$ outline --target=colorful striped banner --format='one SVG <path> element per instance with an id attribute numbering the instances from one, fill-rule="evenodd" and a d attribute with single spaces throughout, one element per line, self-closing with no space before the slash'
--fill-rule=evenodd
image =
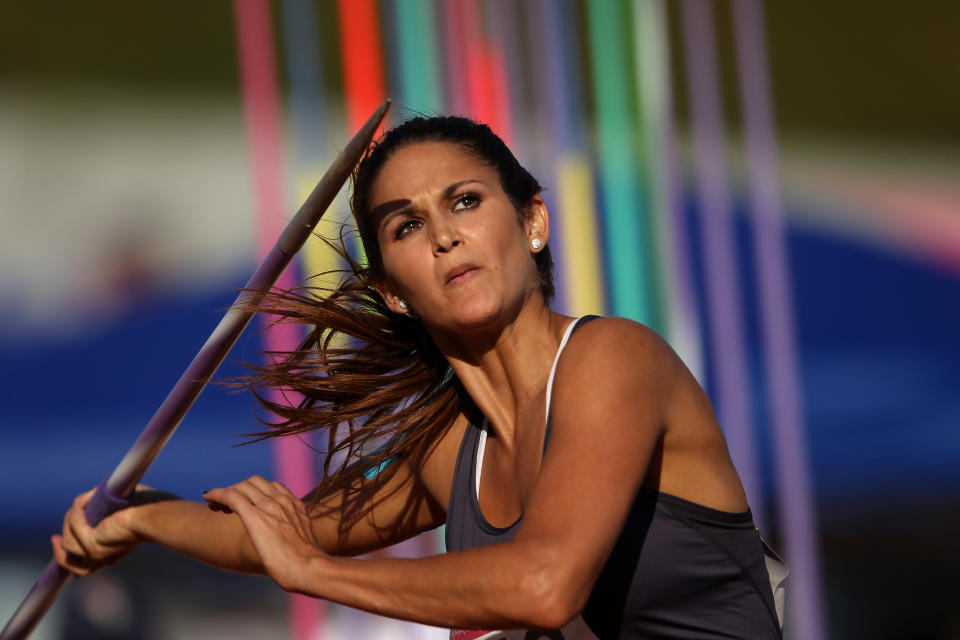
<path id="1" fill-rule="evenodd" d="M 464 114 L 490 125 L 549 188 L 545 194 L 552 216 L 551 246 L 557 259 L 558 308 L 570 314 L 611 313 L 639 320 L 662 332 L 702 381 L 702 350 L 675 137 L 666 5 L 662 0 L 610 0 L 580 3 L 575 0 L 529 0 L 521 4 L 503 0 L 337 0 L 337 9 L 347 130 L 354 131 L 390 90 L 396 100 L 395 121 L 415 112 Z M 715 66 L 712 5 L 696 0 L 686 0 L 681 6 L 695 155 L 697 203 L 702 217 L 709 333 L 718 412 L 758 523 L 766 521 L 757 469 L 731 214 L 732 201 L 724 163 L 724 137 Z M 238 43 L 246 37 L 248 50 L 240 46 L 241 66 L 251 66 L 243 80 L 258 206 L 264 221 L 283 219 L 279 125 L 276 112 L 275 82 L 269 30 L 254 37 L 252 27 L 241 28 L 241 6 L 263 26 L 270 22 L 263 0 L 237 0 Z M 314 4 L 308 0 L 284 0 L 285 41 L 291 91 L 291 121 L 297 142 L 297 170 L 307 185 L 326 152 L 322 125 L 339 127 L 325 105 Z M 754 176 L 753 215 L 779 215 L 770 177 L 775 149 L 768 105 L 756 96 L 766 91 L 763 43 L 756 0 L 734 2 L 747 133 L 752 139 L 749 162 L 763 165 L 767 174 Z M 772 407 L 785 432 L 775 435 L 781 484 L 796 482 L 780 502 L 806 538 L 789 544 L 788 554 L 816 558 L 811 495 L 804 494 L 803 455 L 790 457 L 800 429 L 794 371 L 771 377 Z M 782 222 L 758 219 L 756 268 L 762 291 L 768 374 L 775 362 L 797 363 L 784 346 L 792 333 L 785 258 L 782 252 Z M 334 255 L 315 245 L 306 249 L 306 269 L 311 275 L 340 265 Z M 803 608 L 818 629 L 817 570 L 795 579 L 812 585 Z M 583 28 L 588 38 L 586 59 L 580 55 Z M 338 224 L 347 219 L 341 200 Z M 796 510 L 805 499 L 805 514 Z"/>

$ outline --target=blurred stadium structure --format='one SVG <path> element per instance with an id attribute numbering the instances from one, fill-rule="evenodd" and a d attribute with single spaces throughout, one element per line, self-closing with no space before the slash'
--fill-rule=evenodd
<path id="1" fill-rule="evenodd" d="M 906 10 L 863 1 L 774 3 L 636 0 L 304 0 L 129 4 L 111 0 L 91 6 L 7 4 L 0 8 L 0 374 L 4 410 L 0 415 L 0 619 L 6 620 L 48 558 L 47 541 L 74 494 L 98 481 L 126 450 L 256 263 L 257 248 L 295 208 L 338 147 L 385 95 L 395 99 L 394 121 L 415 113 L 464 113 L 490 123 L 548 188 L 561 311 L 611 313 L 642 320 L 666 335 L 712 394 L 765 532 L 792 557 L 795 578 L 808 586 L 792 592 L 787 638 L 960 638 L 956 590 L 947 577 L 960 568 L 954 546 L 960 526 L 960 263 L 960 86 L 954 80 L 960 5 L 935 2 Z M 101 576 L 73 584 L 35 638 L 317 637 L 440 637 L 446 634 L 303 600 L 293 605 L 267 581 L 219 574 L 161 551 L 144 549 Z M 289 462 L 304 447 L 233 446 L 253 422 L 249 398 L 207 389 L 146 480 L 187 497 L 256 473 L 305 484 L 314 469 Z M 756 116 L 747 97 L 749 79 L 770 83 L 777 132 L 758 144 L 770 154 L 759 168 L 784 217 L 782 233 L 762 234 L 758 224 Z M 326 269 L 331 259 L 318 242 L 304 252 L 297 279 Z M 795 446 L 785 448 L 775 434 L 792 396 Z M 263 341 L 251 335 L 240 342 L 230 360 L 255 361 Z M 755 259 L 771 238 L 780 244 L 784 264 Z M 403 554 L 436 550 L 434 535 L 407 542 Z M 746 53 L 746 36 L 765 38 L 769 55 Z M 752 28 L 739 21 L 751 6 L 767 13 Z M 771 322 L 789 342 L 771 348 Z M 802 517 L 805 489 L 812 498 L 810 518 Z M 790 481 L 782 471 L 793 462 L 800 473 Z M 787 278 L 771 292 L 771 275 Z M 815 536 L 797 543 L 806 525 Z M 348 219 L 342 200 L 335 220 Z M 19 489 L 30 476 L 32 495 Z"/>

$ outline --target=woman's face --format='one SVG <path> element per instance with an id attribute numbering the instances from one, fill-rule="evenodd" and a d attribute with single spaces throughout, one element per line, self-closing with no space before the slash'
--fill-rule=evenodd
<path id="1" fill-rule="evenodd" d="M 396 151 L 386 162 L 371 187 L 370 212 L 383 260 L 385 281 L 377 284 L 389 307 L 396 313 L 414 312 L 431 328 L 459 332 L 491 328 L 514 317 L 524 302 L 539 294 L 539 283 L 530 243 L 537 237 L 545 244 L 549 234 L 547 213 L 542 200 L 536 196 L 521 224 L 513 204 L 504 192 L 495 169 L 483 163 L 454 144 L 443 142 L 412 143 Z"/>

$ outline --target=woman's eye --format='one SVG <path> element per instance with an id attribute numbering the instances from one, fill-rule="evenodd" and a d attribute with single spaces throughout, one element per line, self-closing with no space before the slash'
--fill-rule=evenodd
<path id="1" fill-rule="evenodd" d="M 414 218 L 410 218 L 400 223 L 395 229 L 394 236 L 398 239 L 419 228 L 421 224 L 420 220 Z"/>
<path id="2" fill-rule="evenodd" d="M 476 207 L 480 203 L 480 198 L 476 194 L 470 193 L 459 195 L 455 200 L 453 208 L 455 211 L 469 209 Z"/>

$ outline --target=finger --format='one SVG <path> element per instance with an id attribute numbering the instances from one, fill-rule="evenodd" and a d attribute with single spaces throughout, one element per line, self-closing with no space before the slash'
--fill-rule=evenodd
<path id="1" fill-rule="evenodd" d="M 61 543 L 67 553 L 78 555 L 84 555 L 86 551 L 84 546 L 78 533 L 78 526 L 76 522 L 77 511 L 74 507 L 65 515 L 64 519 Z"/>
<path id="2" fill-rule="evenodd" d="M 255 476 L 246 480 L 231 486 L 228 490 L 236 491 L 247 499 L 249 503 L 262 508 L 265 507 L 271 503 L 276 493 L 271 484 L 260 476 Z"/>
<path id="3" fill-rule="evenodd" d="M 281 483 L 275 481 L 271 483 L 271 487 L 274 493 L 274 499 L 287 509 L 296 509 L 302 505 L 302 501 L 298 498 L 285 486 Z"/>
<path id="4" fill-rule="evenodd" d="M 255 476 L 225 489 L 217 489 L 207 492 L 203 497 L 210 502 L 220 503 L 240 515 L 242 520 L 250 516 L 251 507 L 274 519 L 287 521 L 290 517 L 289 511 L 290 507 L 280 504 L 284 499 L 271 484 L 260 476 Z"/>
<path id="5" fill-rule="evenodd" d="M 68 512 L 65 524 L 64 534 L 69 544 L 67 548 L 68 552 L 86 556 L 91 554 L 90 538 L 92 530 L 86 519 L 85 513 L 82 507 L 76 506 Z"/>
<path id="6" fill-rule="evenodd" d="M 87 568 L 76 562 L 79 557 L 69 553 L 63 548 L 62 541 L 62 537 L 58 535 L 51 536 L 51 542 L 54 558 L 59 565 L 76 577 L 83 577 L 92 572 Z"/>
<path id="7" fill-rule="evenodd" d="M 226 490 L 220 488 L 206 491 L 202 494 L 202 498 L 208 503 L 208 508 L 213 511 L 228 514 L 233 513 L 233 510 L 224 503 L 223 492 Z"/>
<path id="8" fill-rule="evenodd" d="M 304 500 L 299 498 L 283 484 L 276 481 L 272 483 L 278 493 L 277 502 L 283 507 L 287 520 L 295 529 L 301 538 L 315 544 L 318 544 L 311 519 L 308 513 Z"/>
<path id="9" fill-rule="evenodd" d="M 284 485 L 277 481 L 273 481 L 271 484 L 275 491 L 282 495 L 291 497 L 299 501 L 301 500 Z"/>
<path id="10" fill-rule="evenodd" d="M 217 501 L 214 497 L 210 497 L 208 494 L 204 494 L 204 499 L 208 502 L 207 507 L 212 511 L 226 514 L 230 514 L 234 513 L 232 509 L 226 505 L 221 502 Z"/>
<path id="11" fill-rule="evenodd" d="M 76 520 L 79 514 L 83 518 L 83 522 L 81 526 L 86 524 L 85 518 L 82 515 L 86 506 L 96 489 L 94 488 L 83 493 L 75 497 L 71 507 L 64 516 L 62 528 L 64 537 L 63 542 L 67 551 L 71 553 L 81 554 L 84 550 L 76 533 L 78 526 Z"/>
<path id="12" fill-rule="evenodd" d="M 208 508 L 212 511 L 221 513 L 229 515 L 235 513 L 232 509 L 223 504 L 216 502 L 208 502 Z"/>
<path id="13" fill-rule="evenodd" d="M 69 553 L 79 555 L 83 553 L 83 547 L 79 544 L 73 531 L 67 526 L 65 526 L 62 535 L 58 536 L 61 547 L 64 549 L 65 553 Z"/>
<path id="14" fill-rule="evenodd" d="M 250 489 L 241 488 L 240 485 L 234 485 L 230 487 L 213 489 L 207 492 L 203 496 L 208 502 L 213 510 L 220 511 L 225 513 L 234 512 L 238 513 L 253 506 L 253 501 L 250 496 Z M 260 499 L 264 498 L 260 493 Z"/>
<path id="15" fill-rule="evenodd" d="M 286 514 L 291 521 L 300 521 L 308 518 L 303 501 L 294 494 L 285 486 L 281 483 L 276 481 L 271 483 L 276 493 L 275 501 L 280 504 Z"/>
<path id="16" fill-rule="evenodd" d="M 54 558 L 62 567 L 65 563 L 66 557 L 66 552 L 63 548 L 62 543 L 62 536 L 56 534 L 51 536 L 50 541 Z"/>
<path id="17" fill-rule="evenodd" d="M 275 483 L 267 480 L 259 475 L 254 475 L 246 480 L 246 483 L 258 489 L 263 493 L 268 496 L 272 495 L 276 492 Z"/>

